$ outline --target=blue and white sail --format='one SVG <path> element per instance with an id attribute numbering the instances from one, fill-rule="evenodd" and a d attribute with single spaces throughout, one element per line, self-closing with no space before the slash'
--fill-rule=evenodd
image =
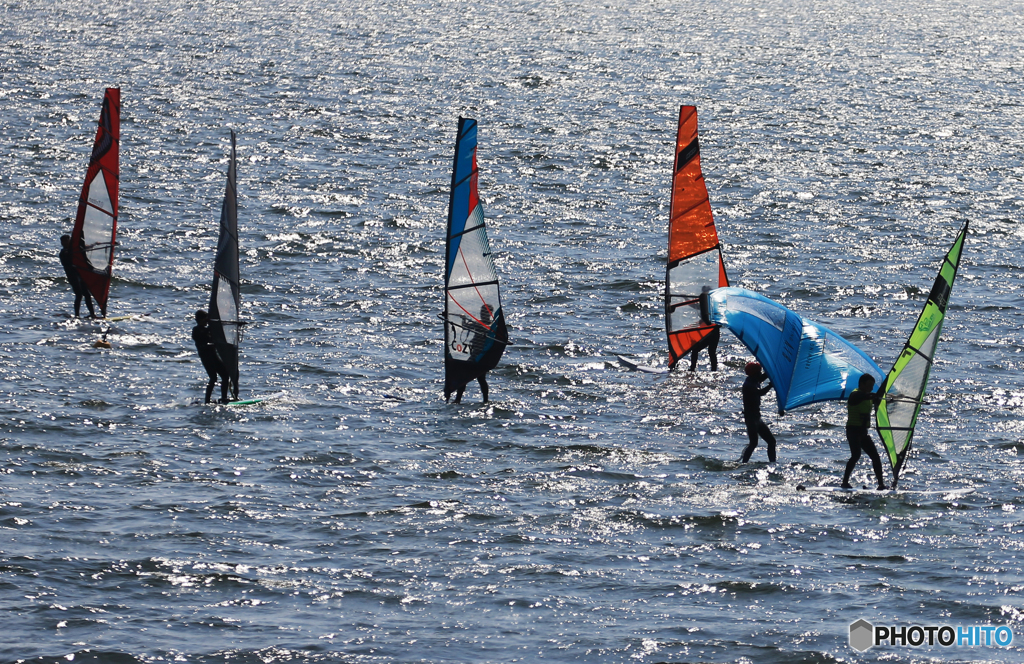
<path id="1" fill-rule="evenodd" d="M 444 283 L 445 301 L 443 318 L 445 323 L 445 396 L 459 390 L 497 365 L 508 341 L 508 334 L 500 296 L 498 279 L 488 241 L 482 206 L 478 194 L 478 171 L 476 162 L 477 124 L 475 119 L 459 118 L 448 218 Z"/>
<path id="2" fill-rule="evenodd" d="M 824 326 L 804 318 L 785 307 L 759 294 L 741 288 L 727 287 L 711 291 L 708 298 L 708 316 L 710 321 L 721 325 L 735 334 L 754 355 L 767 373 L 776 392 L 780 413 L 816 402 L 847 399 L 864 373 L 873 376 L 878 385 L 884 380 L 885 375 L 871 358 L 844 338 Z"/>

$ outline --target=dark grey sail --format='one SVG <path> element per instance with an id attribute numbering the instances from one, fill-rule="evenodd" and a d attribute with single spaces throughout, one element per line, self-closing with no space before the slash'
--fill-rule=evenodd
<path id="1" fill-rule="evenodd" d="M 231 150 L 226 190 L 220 220 L 220 233 L 214 267 L 214 276 L 209 309 L 211 334 L 220 360 L 227 369 L 233 398 L 238 401 L 239 365 L 238 349 L 241 336 L 238 239 L 237 224 L 236 145 L 235 131 L 231 130 Z"/>

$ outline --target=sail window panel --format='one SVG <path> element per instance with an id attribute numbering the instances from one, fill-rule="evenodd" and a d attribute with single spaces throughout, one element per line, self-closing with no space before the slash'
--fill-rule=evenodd
<path id="1" fill-rule="evenodd" d="M 786 315 L 786 311 L 780 307 L 774 306 L 756 299 L 750 298 L 740 295 L 733 295 L 729 297 L 728 306 L 730 309 L 750 314 L 773 326 L 781 332 L 785 329 Z"/>
<path id="2" fill-rule="evenodd" d="M 467 361 L 482 349 L 482 345 L 493 332 L 494 322 L 500 310 L 499 290 L 497 283 L 450 290 L 447 295 L 447 307 L 446 342 L 449 354 L 456 360 Z"/>
<path id="3" fill-rule="evenodd" d="M 222 278 L 217 280 L 216 304 L 226 342 L 231 345 L 238 346 L 238 324 L 239 316 L 233 291 L 229 282 Z"/>
<path id="4" fill-rule="evenodd" d="M 703 293 L 718 288 L 720 271 L 719 254 L 717 247 L 711 250 L 684 260 L 668 271 L 668 289 L 671 296 L 695 300 Z"/>
<path id="5" fill-rule="evenodd" d="M 889 425 L 892 429 L 890 433 L 893 443 L 893 448 L 897 454 L 901 453 L 909 441 L 909 429 L 913 423 L 918 409 L 918 404 L 911 401 L 896 400 L 888 399 L 885 404 Z"/>
<path id="6" fill-rule="evenodd" d="M 910 440 L 910 432 L 906 430 L 891 430 L 891 437 L 893 448 L 897 457 L 902 454 L 908 445 Z"/>
<path id="7" fill-rule="evenodd" d="M 692 329 L 701 325 L 699 305 L 699 300 L 685 300 L 681 298 L 673 298 L 670 300 L 669 323 L 669 331 L 674 332 L 686 329 Z"/>
<path id="8" fill-rule="evenodd" d="M 87 199 L 90 204 L 102 210 L 113 217 L 113 209 L 108 190 L 106 185 L 104 172 L 100 169 L 90 185 Z"/>
<path id="9" fill-rule="evenodd" d="M 492 284 L 473 286 L 449 290 L 447 294 L 447 313 L 450 321 L 460 322 L 462 318 L 488 323 L 487 319 L 493 320 L 500 306 L 499 290 L 497 284 Z M 486 313 L 483 312 L 486 306 Z"/>
<path id="10" fill-rule="evenodd" d="M 465 233 L 460 238 L 459 245 L 450 272 L 448 282 L 449 287 L 460 286 L 485 282 L 495 281 L 497 277 L 494 267 L 486 231 L 482 225 L 475 229 Z"/>
<path id="11" fill-rule="evenodd" d="M 867 374 L 875 378 L 876 384 L 883 380 L 884 376 L 861 355 L 854 350 L 845 340 L 835 335 L 828 334 L 825 339 L 824 352 L 830 358 L 830 364 L 840 366 L 849 365 L 862 375 Z"/>
<path id="12" fill-rule="evenodd" d="M 887 393 L 903 398 L 917 400 L 923 395 L 930 370 L 930 365 L 927 360 L 916 354 L 905 366 L 889 387 Z"/>
<path id="13" fill-rule="evenodd" d="M 113 223 L 112 208 L 102 171 L 93 180 L 89 189 L 88 200 L 91 205 L 86 205 L 82 229 L 82 240 L 85 247 L 85 257 L 93 269 L 100 272 L 105 272 L 110 264 L 112 245 Z"/>

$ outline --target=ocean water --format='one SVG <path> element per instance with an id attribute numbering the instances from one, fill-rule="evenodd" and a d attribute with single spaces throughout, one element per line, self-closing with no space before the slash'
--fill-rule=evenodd
<path id="1" fill-rule="evenodd" d="M 0 471 L 0 662 L 1024 662 L 1022 294 L 1024 147 L 1022 2 L 657 2 L 517 1 L 486 5 L 458 2 L 81 2 L 24 0 L 0 12 Z M 732 282 L 765 294 L 847 336 L 888 370 L 914 324 L 944 254 L 964 220 L 972 225 L 904 485 L 908 489 L 976 488 L 972 495 L 845 499 L 796 492 L 796 484 L 838 484 L 847 455 L 842 404 L 813 405 L 778 417 L 766 396 L 766 418 L 780 441 L 778 465 L 735 463 L 746 440 L 738 398 L 746 349 L 723 333 L 722 371 L 659 375 L 627 371 L 616 355 L 663 367 L 667 353 L 661 316 L 670 172 L 679 104 L 698 106 L 704 171 Z M 459 407 L 442 400 L 442 254 L 455 129 L 459 115 L 479 119 L 480 185 L 513 343 L 490 378 L 492 402 L 482 406 L 474 384 Z M 57 258 L 58 239 L 71 225 L 106 85 L 122 90 L 120 233 L 108 315 L 147 314 L 109 326 L 110 351 L 91 347 L 108 326 L 69 320 L 72 300 Z M 250 408 L 196 407 L 206 380 L 189 338 L 192 311 L 207 304 L 231 126 L 237 131 L 244 316 L 253 321 L 242 344 L 242 394 L 278 397 Z M 1010 647 L 877 646 L 860 655 L 848 645 L 849 624 L 861 618 L 880 625 L 1008 625 L 1015 634 Z M 855 481 L 871 481 L 866 459 Z"/>

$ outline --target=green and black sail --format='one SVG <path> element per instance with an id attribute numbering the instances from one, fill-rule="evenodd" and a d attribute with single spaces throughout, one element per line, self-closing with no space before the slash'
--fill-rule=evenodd
<path id="1" fill-rule="evenodd" d="M 950 250 L 946 255 L 923 310 L 911 335 L 884 382 L 884 395 L 876 414 L 876 428 L 886 448 L 893 472 L 893 488 L 895 488 L 910 449 L 918 416 L 926 389 L 953 284 L 956 277 L 969 226 L 965 222 Z"/>
<path id="2" fill-rule="evenodd" d="M 238 400 L 239 365 L 239 343 L 241 338 L 239 253 L 238 244 L 236 166 L 236 141 L 235 132 L 231 130 L 231 147 L 226 190 L 220 218 L 220 232 L 214 267 L 214 276 L 209 310 L 211 335 L 218 355 L 228 374 L 234 400 Z"/>

